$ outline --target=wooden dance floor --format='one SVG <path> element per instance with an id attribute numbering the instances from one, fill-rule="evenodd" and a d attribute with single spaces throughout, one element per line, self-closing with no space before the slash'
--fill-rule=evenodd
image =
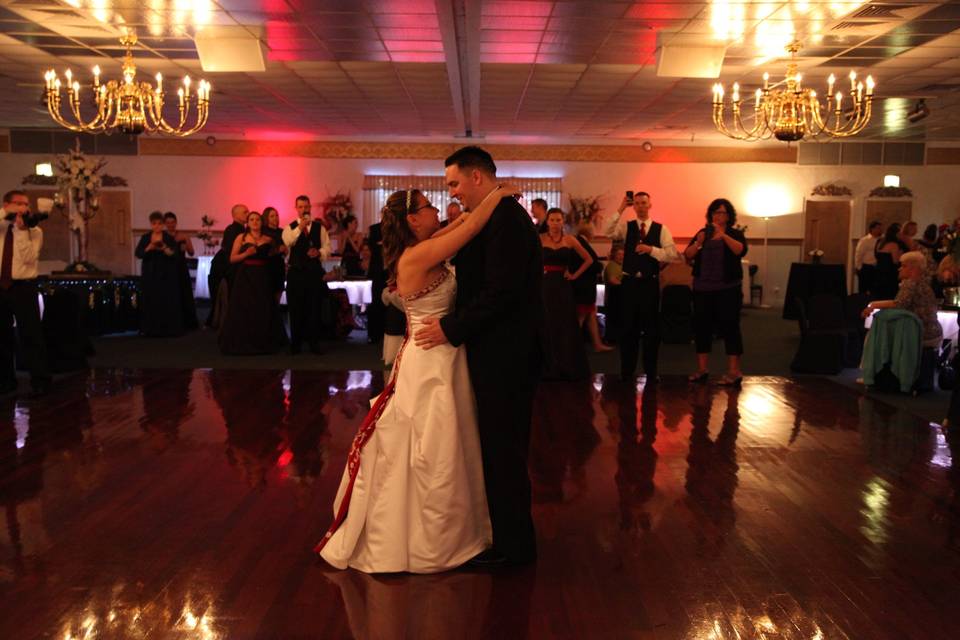
<path id="1" fill-rule="evenodd" d="M 960 475 L 954 465 L 952 445 L 936 426 L 822 379 L 752 378 L 739 392 L 667 379 L 655 390 L 633 389 L 598 376 L 591 384 L 544 384 L 538 400 L 530 461 L 540 553 L 535 566 L 489 571 L 461 570 L 433 576 L 376 576 L 334 571 L 314 559 L 310 550 L 330 522 L 333 496 L 354 430 L 383 380 L 380 372 L 137 371 L 99 370 L 64 380 L 50 396 L 37 401 L 7 399 L 0 407 L 0 638 L 397 639 L 507 638 L 822 639 L 943 639 L 960 637 L 960 556 L 957 543 Z"/>

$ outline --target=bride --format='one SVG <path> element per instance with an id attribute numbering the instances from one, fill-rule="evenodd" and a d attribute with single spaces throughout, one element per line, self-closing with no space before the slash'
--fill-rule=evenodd
<path id="1" fill-rule="evenodd" d="M 351 567 L 366 572 L 398 572 L 431 573 L 458 567 L 491 545 L 491 532 L 483 476 L 474 396 L 468 372 L 465 348 L 446 344 L 426 351 L 406 339 L 396 358 L 390 381 L 359 428 L 348 455 L 346 467 L 334 502 L 334 522 L 314 551 L 335 568 Z M 501 199 L 518 193 L 516 189 L 505 184 L 492 191 L 477 208 L 441 230 L 437 210 L 418 189 L 392 193 L 382 211 L 384 265 L 394 277 L 407 314 L 409 334 L 413 334 L 425 318 L 443 316 L 453 310 L 457 283 L 445 262 L 483 229 Z"/>

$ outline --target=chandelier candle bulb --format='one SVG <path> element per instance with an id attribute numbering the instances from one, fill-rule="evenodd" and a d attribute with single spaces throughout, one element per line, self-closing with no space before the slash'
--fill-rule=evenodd
<path id="1" fill-rule="evenodd" d="M 836 110 L 838 114 L 841 112 L 841 107 L 843 95 L 842 92 L 837 92 L 835 97 L 836 101 Z"/>
<path id="2" fill-rule="evenodd" d="M 759 109 L 761 102 L 762 93 L 761 89 L 757 89 L 755 93 L 755 109 Z"/>
<path id="3" fill-rule="evenodd" d="M 849 77 L 850 78 L 851 86 L 851 93 L 853 93 L 856 89 L 856 81 L 857 75 L 855 71 L 851 70 Z"/>
<path id="4" fill-rule="evenodd" d="M 872 77 L 868 75 L 866 81 L 866 85 L 867 89 L 866 94 L 869 98 L 872 96 L 875 83 Z"/>
<path id="5" fill-rule="evenodd" d="M 162 93 L 162 74 L 158 72 L 155 77 L 157 86 L 156 85 L 156 89 L 157 93 Z"/>
<path id="6" fill-rule="evenodd" d="M 828 97 L 832 97 L 834 92 L 834 87 L 836 79 L 834 74 L 830 74 L 828 78 Z"/>
<path id="7" fill-rule="evenodd" d="M 738 103 L 740 101 L 739 92 L 739 85 L 738 83 L 734 83 L 733 87 L 732 100 L 734 103 Z"/>
<path id="8" fill-rule="evenodd" d="M 765 92 L 769 87 L 769 73 L 765 72 L 763 75 L 763 83 L 764 81 L 763 88 Z"/>
<path id="9" fill-rule="evenodd" d="M 801 90 L 802 74 L 797 73 L 795 77 L 796 85 L 796 90 L 797 94 L 801 94 Z"/>
<path id="10" fill-rule="evenodd" d="M 100 83 L 100 76 L 101 70 L 98 64 L 93 67 L 94 81 L 93 80 L 94 85 L 94 89 L 98 87 Z"/>

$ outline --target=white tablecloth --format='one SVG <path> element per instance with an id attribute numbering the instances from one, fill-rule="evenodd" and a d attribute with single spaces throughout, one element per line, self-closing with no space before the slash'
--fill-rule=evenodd
<path id="1" fill-rule="evenodd" d="M 208 285 L 208 277 L 210 273 L 211 263 L 214 256 L 197 256 L 198 262 L 194 294 L 195 298 L 202 298 L 206 299 L 210 297 Z"/>
<path id="2" fill-rule="evenodd" d="M 372 301 L 372 281 L 368 280 L 352 280 L 348 281 L 331 281 L 327 283 L 330 289 L 341 289 L 346 291 L 350 304 L 355 305 L 370 304 Z"/>

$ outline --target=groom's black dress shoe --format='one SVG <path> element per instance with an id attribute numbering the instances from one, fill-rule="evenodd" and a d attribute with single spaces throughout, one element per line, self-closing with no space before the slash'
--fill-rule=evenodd
<path id="1" fill-rule="evenodd" d="M 508 558 L 494 549 L 487 549 L 467 561 L 467 566 L 482 568 L 488 568 L 505 566 L 511 563 Z"/>

